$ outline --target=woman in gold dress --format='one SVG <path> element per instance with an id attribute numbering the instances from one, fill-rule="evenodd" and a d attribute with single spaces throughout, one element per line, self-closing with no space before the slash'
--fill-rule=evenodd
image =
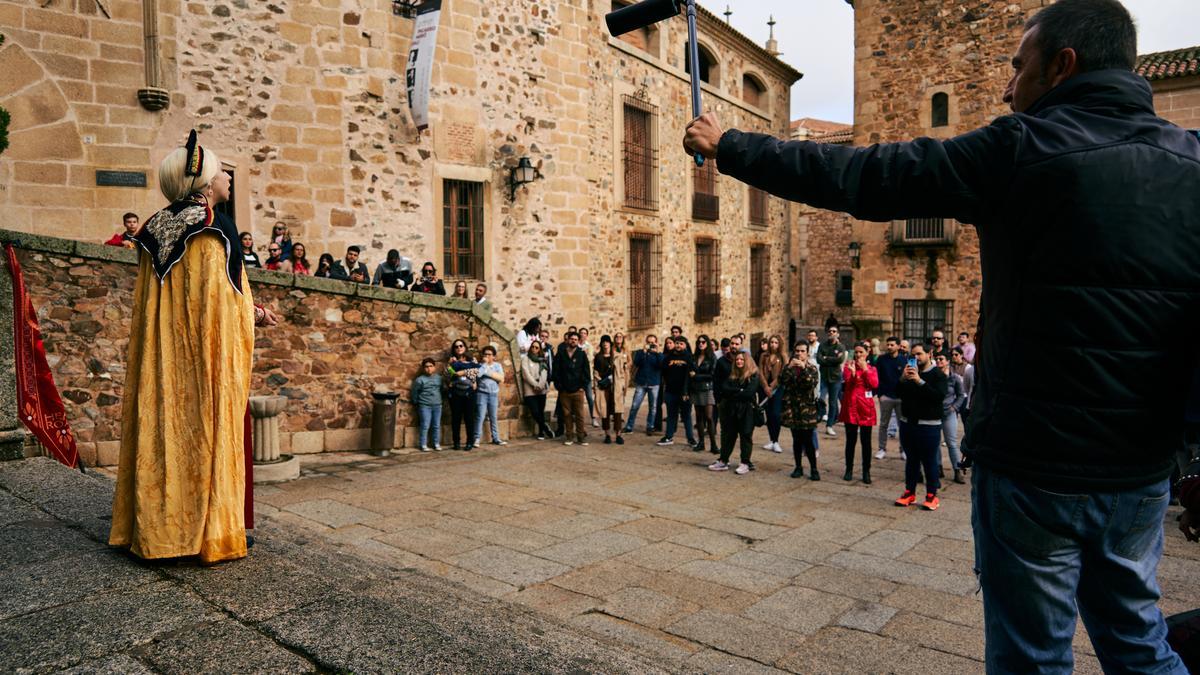
<path id="1" fill-rule="evenodd" d="M 148 219 L 134 237 L 142 254 L 135 292 L 124 396 L 120 457 L 109 544 L 129 548 L 134 555 L 148 559 L 196 556 L 205 564 L 245 557 L 247 550 L 244 509 L 245 490 L 244 417 L 249 389 L 255 324 L 266 312 L 254 306 L 243 272 L 236 226 L 212 207 L 229 199 L 231 178 L 213 152 L 197 145 L 194 130 L 186 147 L 177 149 L 164 159 L 159 170 L 160 189 L 171 204 Z"/>

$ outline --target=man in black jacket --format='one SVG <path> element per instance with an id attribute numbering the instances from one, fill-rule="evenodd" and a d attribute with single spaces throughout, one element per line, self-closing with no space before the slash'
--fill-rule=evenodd
<path id="1" fill-rule="evenodd" d="M 984 600 L 988 671 L 1070 670 L 1076 605 L 1106 671 L 1183 672 L 1182 664 L 1166 646 L 1155 581 L 1173 453 L 1182 441 L 1183 402 L 1197 355 L 1178 334 L 1196 334 L 1200 314 L 1200 139 L 1156 116 L 1149 84 L 1134 72 L 1136 32 L 1130 15 L 1117 0 L 1060 0 L 1030 18 L 1013 63 L 1015 73 L 1004 95 L 1015 114 L 999 117 L 989 126 L 949 140 L 924 139 L 862 148 L 780 141 L 763 135 L 721 130 L 711 113 L 690 123 L 684 146 L 716 159 L 719 170 L 779 196 L 871 220 L 947 216 L 977 227 L 983 278 L 976 392 L 964 444 L 974 460 L 973 525 Z"/>
<path id="2" fill-rule="evenodd" d="M 567 333 L 565 347 L 557 352 L 554 358 L 553 375 L 565 421 L 565 445 L 572 445 L 574 441 L 584 446 L 588 445 L 585 419 L 587 411 L 586 398 L 584 388 L 591 379 L 590 365 L 585 352 L 579 345 L 580 335 L 574 331 Z"/>
<path id="3" fill-rule="evenodd" d="M 916 502 L 916 484 L 921 481 L 923 470 L 926 495 L 922 507 L 927 510 L 935 510 L 939 507 L 940 467 L 938 462 L 944 399 L 947 391 L 947 377 L 934 363 L 931 355 L 921 343 L 912 346 L 911 356 L 917 363 L 905 367 L 895 391 L 900 400 L 900 444 L 906 449 L 905 480 L 905 491 L 895 504 L 906 508 Z"/>

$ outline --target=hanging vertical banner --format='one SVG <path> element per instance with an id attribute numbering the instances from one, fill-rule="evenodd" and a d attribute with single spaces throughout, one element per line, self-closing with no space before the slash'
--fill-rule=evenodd
<path id="1" fill-rule="evenodd" d="M 441 0 L 425 0 L 418 6 L 418 13 L 414 23 L 414 33 L 408 58 L 405 76 L 407 96 L 413 120 L 418 130 L 422 130 L 428 127 L 428 108 L 431 73 L 436 45 L 437 31 L 440 18 Z"/>

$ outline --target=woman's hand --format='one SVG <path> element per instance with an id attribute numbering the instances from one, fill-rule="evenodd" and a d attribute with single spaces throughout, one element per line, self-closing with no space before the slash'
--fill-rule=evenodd
<path id="1" fill-rule="evenodd" d="M 1200 534 L 1197 533 L 1200 528 L 1200 517 L 1198 517 L 1189 510 L 1185 510 L 1181 515 L 1179 521 L 1179 528 L 1187 540 L 1193 542 L 1200 542 Z"/>

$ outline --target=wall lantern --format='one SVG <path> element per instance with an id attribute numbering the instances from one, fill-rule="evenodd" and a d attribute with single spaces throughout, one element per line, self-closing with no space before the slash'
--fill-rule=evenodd
<path id="1" fill-rule="evenodd" d="M 857 269 L 861 267 L 861 244 L 858 242 L 850 242 L 849 247 L 849 257 L 852 268 Z"/>
<path id="2" fill-rule="evenodd" d="M 518 187 L 533 182 L 537 177 L 537 170 L 532 165 L 528 156 L 524 156 L 519 159 L 517 166 L 513 167 L 510 171 L 509 183 L 510 187 L 510 201 L 515 201 L 515 192 Z"/>
<path id="3" fill-rule="evenodd" d="M 416 14 L 417 9 L 421 3 L 421 0 L 392 0 L 392 5 L 393 15 L 408 18 L 413 18 Z"/>

